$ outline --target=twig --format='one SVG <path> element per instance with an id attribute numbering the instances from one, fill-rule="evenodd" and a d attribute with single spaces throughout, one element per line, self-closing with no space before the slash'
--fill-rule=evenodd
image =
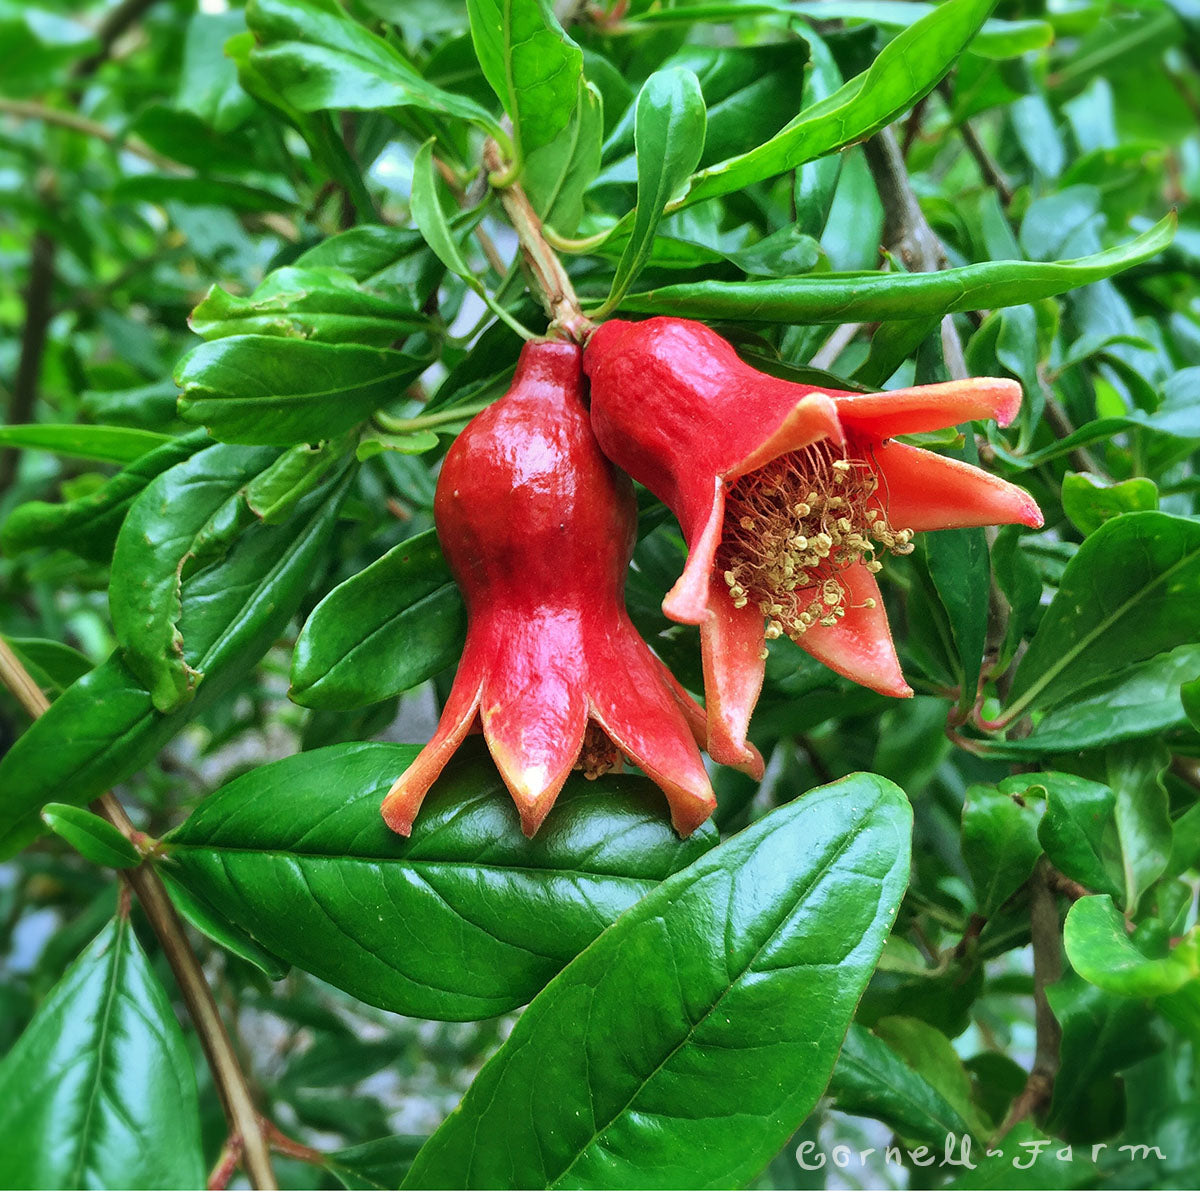
<path id="1" fill-rule="evenodd" d="M 490 138 L 484 145 L 483 163 L 499 193 L 502 205 L 517 235 L 524 260 L 530 272 L 539 298 L 551 320 L 551 334 L 558 332 L 581 345 L 594 329 L 594 324 L 584 316 L 572 283 L 556 253 L 543 237 L 541 222 L 520 185 L 506 178 L 507 172 L 499 148 Z"/>
<path id="2" fill-rule="evenodd" d="M 1050 1102 L 1059 1065 L 1061 1038 L 1061 1028 L 1046 997 L 1046 988 L 1060 979 L 1062 972 L 1062 951 L 1058 909 L 1052 884 L 1051 867 L 1044 857 L 1037 864 L 1030 885 L 1031 940 L 1033 951 L 1036 1048 L 1033 1066 L 1023 1089 L 1014 1100 L 994 1139 L 997 1143 L 1024 1118 L 1043 1112 Z"/>
<path id="3" fill-rule="evenodd" d="M 112 54 L 116 41 L 155 4 L 158 0 L 125 0 L 107 13 L 96 30 L 96 36 L 99 43 L 97 50 L 74 65 L 70 75 L 77 79 L 83 79 L 93 74 Z"/>
<path id="4" fill-rule="evenodd" d="M 1039 365 L 1037 375 L 1044 397 L 1044 416 L 1057 438 L 1061 440 L 1071 436 L 1075 431 L 1069 418 L 1044 378 L 1042 369 Z M 1075 471 L 1106 475 L 1095 459 L 1085 447 L 1079 446 L 1069 451 L 1067 457 Z"/>
<path id="5" fill-rule="evenodd" d="M 122 147 L 151 163 L 160 169 L 173 172 L 187 170 L 181 164 L 160 154 L 139 138 L 132 136 L 122 138 L 107 127 L 71 111 L 51 107 L 35 101 L 26 101 L 0 98 L 0 113 L 24 119 L 37 120 L 62 127 L 103 141 L 111 145 Z"/>
<path id="6" fill-rule="evenodd" d="M 148 861 L 121 874 L 138 898 L 172 970 L 209 1063 L 232 1136 L 241 1140 L 247 1173 L 253 1185 L 259 1190 L 275 1190 L 276 1186 L 267 1143 L 249 1088 L 205 975 L 187 939 L 185 929 L 162 883 Z M 0 636 L 0 681 L 9 689 L 35 721 L 51 706 L 4 638 Z M 114 795 L 107 791 L 95 801 L 91 808 L 105 818 L 131 840 L 139 833 Z"/>
<path id="7" fill-rule="evenodd" d="M 1013 199 L 1013 190 L 1005 175 L 968 120 L 964 119 L 957 127 L 969 152 L 976 163 L 985 182 L 995 190 L 1006 209 Z M 949 80 L 943 80 L 938 89 L 945 100 L 948 109 L 953 110 L 953 93 Z"/>
<path id="8" fill-rule="evenodd" d="M 838 357 L 852 342 L 857 335 L 864 327 L 863 323 L 854 322 L 838 326 L 810 359 L 810 365 L 821 370 L 827 370 L 831 368 Z"/>

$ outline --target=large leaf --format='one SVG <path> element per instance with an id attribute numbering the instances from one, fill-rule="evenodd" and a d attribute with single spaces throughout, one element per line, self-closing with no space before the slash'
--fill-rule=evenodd
<path id="1" fill-rule="evenodd" d="M 974 882 L 977 911 L 985 917 L 991 917 L 1016 889 L 1027 881 L 1041 852 L 1038 836 L 1039 814 L 1024 800 L 1020 785 L 1007 784 L 1003 787 L 977 783 L 968 788 L 961 829 L 963 855 Z"/>
<path id="2" fill-rule="evenodd" d="M 580 78 L 578 99 L 569 123 L 552 141 L 527 155 L 522 176 L 528 197 L 542 220 L 560 235 L 569 236 L 575 232 L 583 213 L 583 194 L 599 170 L 603 128 L 603 106 L 599 90 Z"/>
<path id="3" fill-rule="evenodd" d="M 500 1051 L 486 1064 L 461 1103 L 425 1144 L 404 1183 L 405 1188 L 592 1188 L 737 1187 L 754 1179 L 809 1112 L 826 1086 L 859 996 L 870 977 L 907 882 L 911 815 L 902 792 L 881 777 L 857 774 L 772 812 L 656 889 L 574 960 L 535 998 Z"/>
<path id="4" fill-rule="evenodd" d="M 314 609 L 296 643 L 289 696 L 297 703 L 316 708 L 347 709 L 361 707 L 398 695 L 453 664 L 461 652 L 466 626 L 466 614 L 462 599 L 439 548 L 435 532 L 429 531 L 399 544 L 372 565 L 335 588 Z"/>
<path id="5" fill-rule="evenodd" d="M 201 1189 L 205 1181 L 197 1092 L 191 1057 L 169 1000 L 125 919 L 110 923 L 50 992 L 25 1032 L 0 1065 L 0 1179 L 11 1189 Z"/>
<path id="6" fill-rule="evenodd" d="M 711 826 L 683 843 L 670 830 L 661 793 L 650 781 L 611 777 L 589 783 L 577 777 L 568 784 L 536 839 L 524 839 L 511 798 L 481 746 L 462 750 L 429 794 L 409 839 L 388 830 L 378 810 L 385 794 L 420 748 L 359 742 L 327 747 L 257 768 L 222 788 L 167 839 L 169 860 L 182 883 L 273 953 L 378 1007 L 439 1020 L 474 1020 L 502 1013 L 528 1001 L 553 975 L 658 881 L 697 858 L 715 842 Z"/>
<path id="7" fill-rule="evenodd" d="M 1159 254 L 1172 241 L 1176 221 L 1169 216 L 1131 242 L 1085 258 L 1052 263 L 1008 261 L 978 263 L 942 271 L 910 274 L 869 272 L 814 274 L 798 278 L 763 281 L 706 281 L 672 285 L 626 296 L 620 306 L 627 311 L 679 316 L 809 324 L 892 321 L 1027 303 L 1109 277 Z"/>
<path id="8" fill-rule="evenodd" d="M 120 651 L 77 681 L 36 721 L 0 761 L 0 857 L 21 849 L 42 828 L 34 815 L 47 800 L 81 805 L 142 767 L 205 705 L 246 675 L 278 637 L 312 583 L 312 575 L 337 518 L 349 478 L 347 474 L 311 492 L 285 524 L 253 526 L 220 561 L 203 567 L 183 583 L 180 625 L 188 665 L 206 676 L 192 703 L 166 715 L 155 709 L 149 693 L 123 663 Z"/>
<path id="9" fill-rule="evenodd" d="M 518 152 L 524 156 L 550 143 L 568 125 L 577 99 L 583 71 L 582 51 L 563 31 L 548 0 L 467 0 L 473 42 L 483 72 L 512 120 Z"/>
<path id="10" fill-rule="evenodd" d="M 64 548 L 96 561 L 108 561 L 120 527 L 134 499 L 148 483 L 163 471 L 188 458 L 208 442 L 203 431 L 195 431 L 156 447 L 129 464 L 94 491 L 76 499 L 59 503 L 30 501 L 12 510 L 0 531 L 0 539 L 7 554 L 16 554 L 29 549 Z"/>
<path id="11" fill-rule="evenodd" d="M 1109 520 L 1087 539 L 1067 565 L 1058 590 L 1014 676 L 1007 714 L 1013 716 L 1032 706 L 1049 708 L 1116 669 L 1196 640 L 1196 614 L 1200 606 L 1200 522 L 1157 512 L 1125 514 Z"/>
<path id="12" fill-rule="evenodd" d="M 278 455 L 269 448 L 214 445 L 156 477 L 134 502 L 117 538 L 110 579 L 110 610 L 116 635 L 130 670 L 149 689 L 155 707 L 166 713 L 189 701 L 203 675 L 187 664 L 178 623 L 182 609 L 181 591 L 185 567 L 221 555 L 253 517 L 244 501 L 243 488 Z"/>
<path id="13" fill-rule="evenodd" d="M 651 253 L 655 234 L 667 204 L 681 188 L 699 160 L 705 140 L 706 110 L 698 79 L 692 71 L 677 66 L 654 73 L 643 86 L 636 101 L 636 144 L 638 179 L 637 203 L 630 238 L 617 266 L 609 296 L 601 311 L 606 313 L 616 306 Z"/>
<path id="14" fill-rule="evenodd" d="M 314 442 L 341 434 L 364 420 L 376 409 L 395 402 L 428 365 L 427 357 L 355 344 L 334 344 L 259 335 L 238 335 L 202 345 L 187 354 L 177 368 L 177 381 L 183 390 L 179 400 L 179 413 L 188 421 L 206 426 L 221 441 L 261 445 L 288 445 L 298 442 Z"/>
<path id="15" fill-rule="evenodd" d="M 711 167 L 695 176 L 682 203 L 691 204 L 740 190 L 763 179 L 777 175 L 863 139 L 887 125 L 937 84 L 980 28 L 996 0 L 948 0 L 894 39 L 870 66 L 827 98 L 804 110 L 776 136 L 755 149 Z"/>
<path id="16" fill-rule="evenodd" d="M 0 426 L 0 446 L 46 451 L 68 457 L 76 457 L 121 464 L 131 463 L 168 443 L 168 436 L 150 431 L 113 426 L 85 425 L 28 424 Z"/>

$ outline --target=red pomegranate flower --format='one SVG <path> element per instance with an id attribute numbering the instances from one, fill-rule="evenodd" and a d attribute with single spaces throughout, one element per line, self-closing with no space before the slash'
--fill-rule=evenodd
<path id="1" fill-rule="evenodd" d="M 590 379 L 592 427 L 605 454 L 668 504 L 680 522 L 690 553 L 683 573 L 663 602 L 664 613 L 674 621 L 701 626 L 710 754 L 719 762 L 748 765 L 756 753 L 744 739 L 764 675 L 765 639 L 785 634 L 834 671 L 887 695 L 909 697 L 875 579 L 881 552 L 906 553 L 913 532 L 1001 523 L 1042 524 L 1041 512 L 1027 493 L 974 467 L 891 439 L 896 435 L 929 431 L 979 418 L 1010 422 L 1020 406 L 1020 387 L 1013 381 L 981 378 L 866 395 L 829 391 L 777 379 L 743 364 L 727 341 L 697 321 L 660 317 L 639 322 L 607 321 L 589 341 L 583 364 Z"/>
<path id="2" fill-rule="evenodd" d="M 385 797 L 382 812 L 390 827 L 406 836 L 428 789 L 478 719 L 495 763 L 516 802 L 526 834 L 537 832 L 573 766 L 593 777 L 629 758 L 665 791 L 675 828 L 685 837 L 701 824 L 716 805 L 696 742 L 705 736 L 705 715 L 636 632 L 624 607 L 623 588 L 635 535 L 636 509 L 631 481 L 601 456 L 582 403 L 581 350 L 563 342 L 527 343 L 509 392 L 470 422 L 448 452 L 438 483 L 434 513 L 440 543 L 467 602 L 468 630 L 463 657 L 435 735 Z"/>

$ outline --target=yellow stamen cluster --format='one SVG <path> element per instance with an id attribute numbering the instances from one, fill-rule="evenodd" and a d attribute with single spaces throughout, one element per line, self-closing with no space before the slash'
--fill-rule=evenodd
<path id="1" fill-rule="evenodd" d="M 622 753 L 601 725 L 590 719 L 586 726 L 583 744 L 573 769 L 582 771 L 588 780 L 594 780 L 605 774 L 618 769 L 622 764 Z"/>
<path id="2" fill-rule="evenodd" d="M 770 640 L 785 634 L 794 639 L 815 625 L 834 626 L 845 614 L 848 599 L 842 573 L 860 560 L 873 574 L 882 569 L 879 550 L 903 555 L 912 551 L 912 530 L 892 528 L 883 505 L 873 499 L 880 483 L 869 462 L 847 449 L 823 442 L 784 455 L 733 482 L 727 491 L 725 521 L 717 566 L 737 608 L 754 602 L 767 619 L 766 636 Z M 862 602 L 873 608 L 873 599 Z"/>

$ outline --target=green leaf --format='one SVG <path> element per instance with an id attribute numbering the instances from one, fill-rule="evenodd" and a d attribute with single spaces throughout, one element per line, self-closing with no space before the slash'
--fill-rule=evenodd
<path id="1" fill-rule="evenodd" d="M 617 266 L 609 297 L 600 310 L 602 316 L 616 307 L 640 271 L 652 249 L 654 236 L 669 201 L 676 195 L 698 163 L 704 145 L 706 126 L 706 108 L 698 79 L 692 71 L 677 67 L 656 72 L 646 81 L 637 97 L 635 135 L 638 176 L 637 202 L 630 239 Z"/>
<path id="2" fill-rule="evenodd" d="M 960 529 L 934 533 L 925 537 L 925 556 L 932 581 L 946 611 L 959 659 L 961 689 L 959 706 L 962 711 L 970 711 L 978 689 L 987 638 L 991 568 L 986 538 L 982 529 Z"/>
<path id="3" fill-rule="evenodd" d="M 770 813 L 654 890 L 565 968 L 531 1003 L 502 1048 L 483 1068 L 459 1106 L 429 1139 L 404 1182 L 404 1188 L 743 1187 L 757 1176 L 809 1112 L 825 1088 L 859 997 L 869 978 L 907 882 L 911 815 L 902 792 L 883 778 L 859 773 Z"/>
<path id="4" fill-rule="evenodd" d="M 262 445 L 290 445 L 297 442 L 317 442 L 344 432 L 367 418 L 373 410 L 396 401 L 429 364 L 428 356 L 352 344 L 333 344 L 256 335 L 240 335 L 201 345 L 186 355 L 177 368 L 177 380 L 182 388 L 178 409 L 185 420 L 207 426 L 214 437 L 226 442 Z"/>
<path id="5" fill-rule="evenodd" d="M 1090 474 L 1067 472 L 1063 479 L 1061 497 L 1065 515 L 1086 538 L 1106 521 L 1122 513 L 1157 510 L 1159 505 L 1158 487 L 1151 479 L 1133 478 L 1118 482 L 1105 481 Z"/>
<path id="6" fill-rule="evenodd" d="M 217 445 L 203 450 L 155 478 L 134 501 L 118 536 L 112 562 L 109 598 L 114 631 L 129 668 L 150 692 L 153 705 L 166 714 L 189 702 L 204 675 L 188 665 L 178 623 L 182 609 L 181 590 L 185 569 L 221 556 L 254 517 L 245 503 L 244 487 L 278 455 L 270 448 Z"/>
<path id="7" fill-rule="evenodd" d="M 343 461 L 352 443 L 352 438 L 342 437 L 314 446 L 303 444 L 291 447 L 251 480 L 245 490 L 246 505 L 265 524 L 279 524 L 290 517 L 299 501 Z"/>
<path id="8" fill-rule="evenodd" d="M 976 1147 L 971 1157 L 972 1169 L 963 1170 L 956 1179 L 946 1186 L 948 1190 L 995 1191 L 1014 1191 L 1032 1189 L 1071 1191 L 1085 1188 L 1098 1180 L 1100 1172 L 1085 1153 L 1075 1154 L 1072 1147 L 1045 1135 L 1027 1119 L 1016 1125 L 995 1145 L 983 1149 Z"/>
<path id="9" fill-rule="evenodd" d="M 567 126 L 550 141 L 527 155 L 522 173 L 522 180 L 529 199 L 543 222 L 559 234 L 568 237 L 574 234 L 583 215 L 583 195 L 599 170 L 603 129 L 603 106 L 600 91 L 580 77 L 578 98 Z"/>
<path id="10" fill-rule="evenodd" d="M 461 653 L 466 627 L 465 607 L 432 530 L 399 544 L 366 569 L 334 588 L 313 611 L 296 642 L 289 695 L 296 703 L 315 708 L 352 709 L 400 694 L 452 665 Z"/>
<path id="11" fill-rule="evenodd" d="M 233 684 L 242 681 L 278 637 L 312 584 L 312 577 L 338 515 L 350 477 L 348 473 L 308 494 L 285 525 L 255 525 L 238 539 L 224 559 L 202 567 L 183 582 L 180 624 L 188 666 L 206 676 L 191 704 L 166 715 L 154 708 L 149 693 L 125 666 L 120 651 L 77 681 L 24 733 L 0 761 L 0 857 L 17 852 L 42 829 L 35 815 L 48 798 L 66 804 L 84 804 L 142 767 L 207 704 Z"/>
<path id="12" fill-rule="evenodd" d="M 1034 705 L 1047 709 L 1100 679 L 1117 667 L 1144 660 L 1195 639 L 1195 616 L 1200 599 L 1200 522 L 1161 513 L 1132 513 L 1112 518 L 1087 538 L 1065 568 L 1059 588 L 1015 673 L 1006 715 L 1011 717 Z"/>
<path id="13" fill-rule="evenodd" d="M 424 239 L 446 268 L 464 280 L 478 293 L 482 294 L 482 285 L 468 264 L 452 231 L 438 192 L 438 178 L 433 159 L 433 139 L 419 147 L 413 161 L 413 178 L 410 204 L 412 218 Z"/>
<path id="14" fill-rule="evenodd" d="M 423 78 L 394 45 L 355 22 L 335 0 L 250 0 L 246 7 L 246 21 L 261 46 L 250 53 L 250 62 L 290 105 L 302 112 L 330 109 L 370 110 L 380 108 L 396 109 L 410 107 L 474 122 L 494 134 L 504 135 L 491 115 L 475 102 L 439 88 Z"/>
<path id="15" fill-rule="evenodd" d="M 1012 894 L 1028 880 L 1041 853 L 1038 837 L 1039 815 L 1025 800 L 1020 789 L 977 783 L 968 788 L 961 829 L 963 855 L 974 882 L 977 912 L 990 918 Z"/>
<path id="16" fill-rule="evenodd" d="M 438 446 L 440 438 L 435 430 L 419 430 L 408 433 L 382 433 L 362 438 L 357 445 L 355 452 L 358 461 L 363 462 L 382 453 L 391 451 L 407 455 L 420 455 Z"/>
<path id="17" fill-rule="evenodd" d="M 207 340 L 242 334 L 260 334 L 336 343 L 347 342 L 386 348 L 406 335 L 429 328 L 429 319 L 414 308 L 407 298 L 378 296 L 362 288 L 351 278 L 333 271 L 292 266 L 273 271 L 248 298 L 235 297 L 215 284 L 188 319 L 191 328 Z"/>
<path id="18" fill-rule="evenodd" d="M 940 1092 L 920 1073 L 912 1067 L 886 1042 L 857 1023 L 851 1023 L 830 1083 L 829 1097 L 841 1111 L 882 1121 L 899 1136 L 917 1142 L 943 1144 L 948 1135 L 959 1137 L 969 1132 L 968 1124 Z"/>
<path id="19" fill-rule="evenodd" d="M 410 1168 L 425 1138 L 415 1134 L 397 1134 L 331 1152 L 325 1156 L 324 1164 L 348 1190 L 394 1190 Z"/>
<path id="20" fill-rule="evenodd" d="M 1145 741 L 1111 746 L 1106 755 L 1108 782 L 1116 797 L 1115 816 L 1123 856 L 1126 912 L 1132 915 L 1145 891 L 1163 875 L 1171 856 L 1172 834 L 1169 797 L 1163 782 L 1163 776 L 1171 762 L 1172 755 L 1160 742 Z"/>
<path id="21" fill-rule="evenodd" d="M 82 675 L 93 668 L 94 664 L 87 656 L 73 647 L 45 638 L 22 638 L 6 637 L 5 640 L 21 661 L 34 680 L 35 684 L 44 691 L 61 692 Z"/>
<path id="22" fill-rule="evenodd" d="M 6 1187 L 20 1190 L 135 1189 L 202 1189 L 205 1182 L 198 1103 L 191 1057 L 168 998 L 134 936 L 127 919 L 111 922 L 50 992 L 22 1036 L 0 1064 L 0 1174 Z"/>
<path id="23" fill-rule="evenodd" d="M 994 6 L 994 0 L 948 0 L 890 42 L 866 71 L 850 80 L 830 96 L 804 110 L 776 136 L 755 149 L 704 170 L 694 177 L 682 203 L 688 205 L 741 190 L 753 183 L 780 174 L 868 137 L 908 109 L 936 85 L 975 35 Z"/>
<path id="24" fill-rule="evenodd" d="M 548 0 L 467 0 L 472 40 L 484 74 L 512 121 L 518 154 L 524 156 L 551 142 L 569 123 L 582 79 L 583 64 L 582 51 L 563 31 Z"/>
<path id="25" fill-rule="evenodd" d="M 6 554 L 14 555 L 30 549 L 64 548 L 96 561 L 108 562 L 119 530 L 133 501 L 146 485 L 163 471 L 185 460 L 209 442 L 203 431 L 195 431 L 160 445 L 135 460 L 94 491 L 80 498 L 60 503 L 30 501 L 12 510 L 0 531 L 0 540 Z"/>
<path id="26" fill-rule="evenodd" d="M 1038 828 L 1039 840 L 1051 863 L 1066 876 L 1092 891 L 1120 896 L 1121 862 L 1119 838 L 1114 818 L 1116 799 L 1111 789 L 1103 784 L 1061 772 L 1042 772 L 1010 778 L 1010 785 L 1027 790 L 1040 786 L 1047 795 L 1046 809 Z"/>
<path id="27" fill-rule="evenodd" d="M 90 425 L 31 424 L 0 426 L 0 446 L 46 451 L 64 456 L 90 459 L 121 464 L 131 463 L 157 449 L 169 441 L 168 435 L 143 430 L 112 426 Z"/>
<path id="28" fill-rule="evenodd" d="M 1176 992 L 1200 977 L 1200 945 L 1195 930 L 1164 957 L 1150 959 L 1137 947 L 1126 932 L 1125 919 L 1107 896 L 1085 896 L 1075 902 L 1068 913 L 1064 928 L 1064 946 L 1072 966 L 1082 978 L 1112 994 L 1138 998 L 1157 997 Z"/>
<path id="29" fill-rule="evenodd" d="M 189 21 L 183 43 L 183 56 L 175 102 L 178 108 L 191 113 L 222 134 L 233 130 L 247 118 L 254 109 L 253 101 L 238 85 L 236 65 L 223 53 L 224 41 L 244 29 L 244 17 L 239 11 L 207 12 L 202 10 L 194 13 Z"/>
<path id="30" fill-rule="evenodd" d="M 416 747 L 359 742 L 326 747 L 257 768 L 217 791 L 166 842 L 171 868 L 187 887 L 274 954 L 378 1007 L 439 1020 L 479 1020 L 525 1004 L 566 963 L 659 880 L 691 862 L 714 843 L 711 827 L 681 843 L 668 826 L 661 794 L 650 781 L 612 777 L 589 783 L 577 777 L 568 783 L 537 839 L 524 839 L 511 798 L 485 753 L 462 750 L 428 795 L 410 839 L 389 831 L 378 812 L 385 792 L 415 757 Z"/>
<path id="31" fill-rule="evenodd" d="M 116 869 L 135 868 L 141 861 L 141 857 L 129 839 L 105 819 L 87 810 L 52 802 L 42 810 L 42 817 L 48 827 L 66 841 L 87 860 L 101 866 Z"/>
<path id="32" fill-rule="evenodd" d="M 620 306 L 627 311 L 699 318 L 713 318 L 805 324 L 832 324 L 902 320 L 1020 304 L 1059 294 L 1112 275 L 1156 256 L 1172 241 L 1176 220 L 1170 215 L 1131 242 L 1085 258 L 1053 263 L 1004 261 L 977 263 L 943 271 L 911 274 L 868 272 L 818 274 L 783 280 L 732 282 L 711 280 L 667 286 L 625 297 Z"/>

